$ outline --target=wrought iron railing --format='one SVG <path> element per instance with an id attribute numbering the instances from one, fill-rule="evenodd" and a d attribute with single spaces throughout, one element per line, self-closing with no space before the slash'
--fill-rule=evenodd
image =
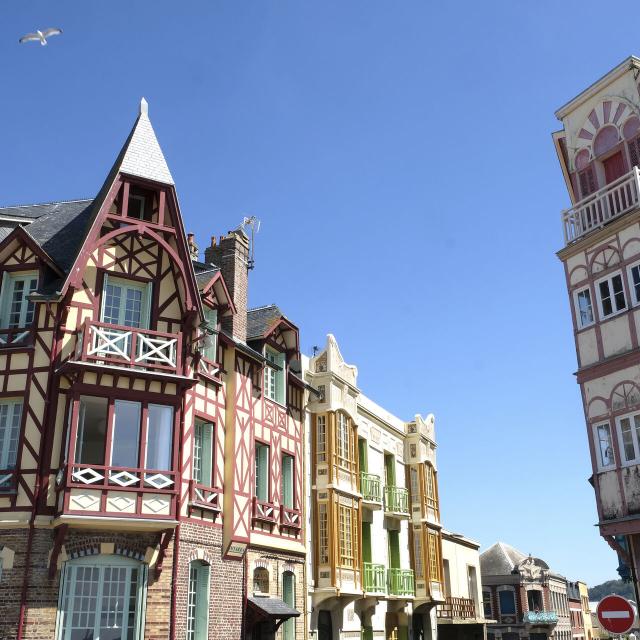
<path id="1" fill-rule="evenodd" d="M 437 606 L 437 617 L 439 618 L 454 619 L 471 619 L 476 617 L 476 610 L 475 603 L 472 599 L 466 598 L 447 597 L 444 603 Z"/>
<path id="2" fill-rule="evenodd" d="M 415 594 L 414 575 L 413 570 L 394 568 L 387 569 L 388 583 L 389 594 L 399 596 L 412 596 Z"/>
<path id="3" fill-rule="evenodd" d="M 363 580 L 364 591 L 368 593 L 386 593 L 387 588 L 386 579 L 386 569 L 384 565 L 365 562 L 363 564 L 363 569 L 364 573 Z"/>
<path id="4" fill-rule="evenodd" d="M 381 503 L 381 480 L 379 475 L 372 474 L 364 472 L 360 472 L 360 492 L 362 495 L 364 501 Z"/>
<path id="5" fill-rule="evenodd" d="M 385 486 L 384 491 L 384 501 L 385 511 L 395 513 L 409 514 L 409 500 L 408 491 L 406 488 L 391 486 Z"/>
<path id="6" fill-rule="evenodd" d="M 640 191 L 640 170 L 635 166 L 631 171 L 597 191 L 584 198 L 561 213 L 565 243 L 572 242 L 594 229 L 598 228 L 610 221 L 637 207 Z"/>
<path id="7" fill-rule="evenodd" d="M 90 361 L 142 369 L 159 370 L 178 374 L 180 368 L 181 335 L 135 328 L 98 322 L 87 319 L 79 337 L 79 355 L 82 361 Z"/>

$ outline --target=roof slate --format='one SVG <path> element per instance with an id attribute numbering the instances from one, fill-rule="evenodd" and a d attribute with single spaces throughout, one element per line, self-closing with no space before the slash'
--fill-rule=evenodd
<path id="1" fill-rule="evenodd" d="M 79 206 L 83 203 L 87 204 L 92 201 L 89 199 L 81 199 L 79 200 L 74 200 L 32 204 L 0 207 L 0 219 L 5 218 L 22 218 L 34 220 L 46 215 L 62 210 Z"/>
<path id="2" fill-rule="evenodd" d="M 520 562 L 527 558 L 527 555 L 507 544 L 501 542 L 497 542 L 480 555 L 481 574 L 486 575 L 509 575 Z"/>
<path id="3" fill-rule="evenodd" d="M 288 618 L 300 616 L 300 612 L 286 604 L 282 599 L 271 597 L 254 597 L 248 597 L 248 602 L 265 614 L 273 618 Z"/>
<path id="4" fill-rule="evenodd" d="M 263 336 L 266 331 L 273 323 L 276 319 L 285 316 L 276 304 L 268 305 L 248 310 L 247 315 L 247 339 L 258 338 Z"/>

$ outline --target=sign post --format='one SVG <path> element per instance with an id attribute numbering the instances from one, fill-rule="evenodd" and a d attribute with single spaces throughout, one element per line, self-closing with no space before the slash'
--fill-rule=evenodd
<path id="1" fill-rule="evenodd" d="M 623 634 L 629 631 L 633 626 L 635 618 L 635 611 L 631 604 L 623 597 L 616 595 L 609 595 L 602 599 L 599 603 L 596 610 L 597 617 L 602 627 L 607 631 L 614 634 Z"/>

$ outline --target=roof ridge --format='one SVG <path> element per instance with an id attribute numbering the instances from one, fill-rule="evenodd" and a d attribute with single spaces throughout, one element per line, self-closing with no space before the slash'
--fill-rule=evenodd
<path id="1" fill-rule="evenodd" d="M 264 305 L 260 306 L 251 308 L 246 311 L 248 312 L 257 311 L 268 308 L 273 307 L 278 308 L 278 305 L 274 303 Z"/>
<path id="2" fill-rule="evenodd" d="M 27 208 L 44 206 L 48 206 L 58 204 L 65 204 L 79 202 L 88 202 L 93 200 L 93 198 L 79 198 L 81 199 L 59 200 L 50 202 L 15 205 L 6 205 L 0 206 L 0 210 L 5 209 L 12 209 Z"/>

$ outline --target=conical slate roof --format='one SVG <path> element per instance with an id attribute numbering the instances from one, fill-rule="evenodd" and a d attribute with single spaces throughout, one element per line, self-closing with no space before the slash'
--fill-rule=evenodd
<path id="1" fill-rule="evenodd" d="M 510 575 L 518 564 L 528 557 L 527 555 L 509 545 L 502 542 L 497 542 L 480 555 L 480 563 L 482 575 Z"/>

